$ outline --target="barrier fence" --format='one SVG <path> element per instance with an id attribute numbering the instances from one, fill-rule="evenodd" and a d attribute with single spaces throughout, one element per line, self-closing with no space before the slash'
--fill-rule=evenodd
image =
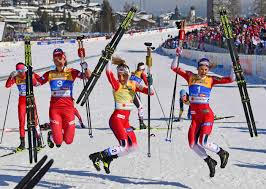
<path id="1" fill-rule="evenodd" d="M 245 74 L 248 75 L 256 76 L 266 80 L 266 56 L 260 55 L 241 55 L 240 53 L 239 57 L 241 66 Z M 224 69 L 231 69 L 232 64 L 231 62 L 231 58 L 229 53 L 222 53 L 206 52 L 195 50 L 183 49 L 183 51 L 182 56 L 189 59 L 193 59 L 198 60 L 201 58 L 205 57 L 209 59 L 211 61 L 215 63 Z M 175 49 L 169 49 L 162 47 L 162 51 L 167 55 L 175 55 Z"/>

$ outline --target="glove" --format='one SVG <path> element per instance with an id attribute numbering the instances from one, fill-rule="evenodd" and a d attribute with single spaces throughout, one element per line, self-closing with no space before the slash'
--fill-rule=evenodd
<path id="1" fill-rule="evenodd" d="M 182 48 L 181 47 L 177 47 L 176 50 L 176 56 L 178 56 L 182 54 Z"/>
<path id="2" fill-rule="evenodd" d="M 80 64 L 83 70 L 87 70 L 88 66 L 87 62 L 84 62 L 80 63 Z"/>
<path id="3" fill-rule="evenodd" d="M 17 71 L 14 71 L 10 73 L 10 77 L 13 78 L 17 75 Z"/>
<path id="4" fill-rule="evenodd" d="M 148 86 L 149 84 L 150 86 L 153 84 L 153 80 L 152 75 L 149 75 L 147 78 L 148 82 Z"/>

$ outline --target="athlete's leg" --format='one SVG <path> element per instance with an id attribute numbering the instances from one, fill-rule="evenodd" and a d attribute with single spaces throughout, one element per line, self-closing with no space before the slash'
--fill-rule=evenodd
<path id="1" fill-rule="evenodd" d="M 190 148 L 197 154 L 202 158 L 205 159 L 207 156 L 206 151 L 199 145 L 198 144 L 198 136 L 199 130 L 200 128 L 195 120 L 192 120 L 189 130 L 188 135 L 188 139 Z"/>
<path id="2" fill-rule="evenodd" d="M 62 114 L 63 122 L 63 129 L 64 135 L 63 133 L 63 138 L 66 144 L 71 144 L 73 141 L 75 133 L 75 117 L 74 112 L 75 112 L 74 108 L 68 108 L 67 110 L 63 110 Z"/>
<path id="3" fill-rule="evenodd" d="M 21 138 L 25 138 L 25 122 L 26 118 L 25 120 L 26 114 L 26 98 L 22 97 L 19 97 L 18 110 L 19 126 L 20 136 Z"/>
<path id="4" fill-rule="evenodd" d="M 60 109 L 50 108 L 49 113 L 50 121 L 50 125 L 52 133 L 52 139 L 56 145 L 61 145 L 63 140 L 62 125 L 62 120 L 61 113 Z"/>
<path id="5" fill-rule="evenodd" d="M 120 145 L 107 148 L 105 151 L 111 156 L 122 156 L 127 154 L 137 146 L 137 143 L 135 135 L 132 128 L 130 126 L 128 122 L 128 118 L 129 114 L 127 115 L 120 111 L 115 111 L 111 117 L 109 121 L 110 128 L 111 128 L 114 134 L 119 142 Z"/>
<path id="6" fill-rule="evenodd" d="M 220 167 L 224 169 L 228 161 L 229 155 L 229 153 L 228 152 L 224 150 L 216 144 L 212 142 L 209 141 L 208 138 L 210 135 L 212 131 L 212 128 L 214 120 L 214 115 L 210 109 L 210 114 L 207 114 L 209 115 L 205 117 L 205 121 L 202 124 L 201 128 L 202 128 L 200 133 L 199 142 L 202 147 L 219 155 L 221 162 L 221 163 Z"/>
<path id="7" fill-rule="evenodd" d="M 145 125 L 143 120 L 144 118 L 144 113 L 142 104 L 140 98 L 136 92 L 136 94 L 134 98 L 133 102 L 138 109 L 138 114 L 140 125 L 140 129 L 146 129 L 147 126 Z"/>
<path id="8" fill-rule="evenodd" d="M 216 153 L 220 151 L 220 147 L 216 144 L 212 142 L 208 141 L 208 137 L 209 137 L 212 131 L 213 124 L 214 120 L 214 116 L 211 110 L 212 109 L 205 109 L 204 113 L 205 111 L 206 113 L 202 115 L 204 116 L 202 120 L 204 120 L 203 121 L 200 126 L 201 127 L 200 132 L 199 139 L 199 143 L 203 148 L 211 151 Z"/>

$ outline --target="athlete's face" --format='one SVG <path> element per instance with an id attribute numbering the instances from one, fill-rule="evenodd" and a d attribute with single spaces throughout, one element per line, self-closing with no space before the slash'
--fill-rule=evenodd
<path id="1" fill-rule="evenodd" d="M 127 83 L 129 76 L 128 74 L 124 73 L 118 73 L 118 79 L 121 84 L 124 85 Z"/>
<path id="2" fill-rule="evenodd" d="M 25 70 L 17 70 L 17 76 L 22 78 L 25 74 Z"/>
<path id="3" fill-rule="evenodd" d="M 59 55 L 55 55 L 53 59 L 54 61 L 54 65 L 55 63 L 56 67 L 64 67 L 64 66 L 66 62 L 65 56 L 62 55 L 64 54 L 57 54 Z"/>
<path id="4" fill-rule="evenodd" d="M 142 72 L 142 74 L 145 70 L 145 67 L 144 69 L 139 68 L 138 70 Z"/>
<path id="5" fill-rule="evenodd" d="M 198 68 L 198 74 L 201 78 L 202 77 L 206 76 L 209 71 L 209 67 L 204 65 L 203 65 L 199 67 Z"/>
<path id="6" fill-rule="evenodd" d="M 188 99 L 187 95 L 183 95 L 185 96 L 182 96 L 182 100 L 183 102 L 187 102 L 188 100 Z"/>

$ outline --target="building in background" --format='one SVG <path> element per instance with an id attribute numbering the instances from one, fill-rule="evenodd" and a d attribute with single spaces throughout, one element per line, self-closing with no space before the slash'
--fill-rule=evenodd
<path id="1" fill-rule="evenodd" d="M 152 15 L 153 14 L 149 14 L 144 11 L 139 11 L 141 12 L 137 12 L 134 18 L 131 26 L 131 30 L 141 30 L 149 28 L 153 28 L 157 26 L 156 23 L 157 22 L 153 20 Z M 127 14 L 127 12 L 116 12 L 115 14 L 116 24 L 116 28 L 118 28 L 119 24 L 120 24 Z"/>
<path id="2" fill-rule="evenodd" d="M 196 11 L 194 6 L 191 6 L 190 10 L 188 14 L 187 21 L 190 23 L 195 23 L 196 21 Z"/>

